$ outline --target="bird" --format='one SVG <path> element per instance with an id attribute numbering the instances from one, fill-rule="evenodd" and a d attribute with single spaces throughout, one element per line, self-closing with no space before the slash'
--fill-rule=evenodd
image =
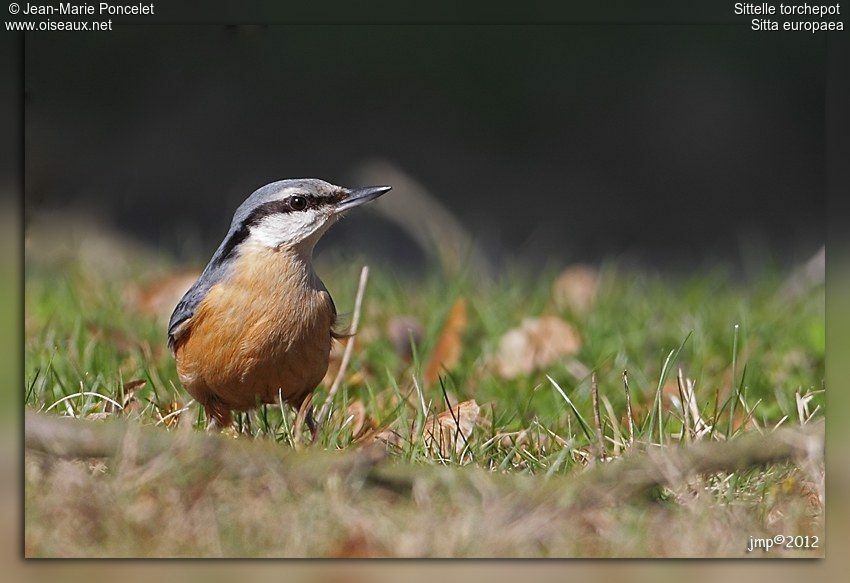
<path id="1" fill-rule="evenodd" d="M 175 359 L 178 378 L 188 393 L 204 408 L 210 428 L 226 429 L 232 425 L 232 411 L 246 411 L 280 401 L 298 410 L 326 375 L 333 339 L 341 336 L 336 330 L 337 310 L 328 290 L 315 271 L 312 260 L 314 247 L 329 228 L 350 210 L 380 197 L 391 189 L 390 185 L 347 189 L 317 178 L 277 180 L 254 191 L 235 211 L 230 228 L 203 271 L 175 307 L 168 324 L 167 343 Z M 315 439 L 316 425 L 310 407 L 305 417 Z"/>

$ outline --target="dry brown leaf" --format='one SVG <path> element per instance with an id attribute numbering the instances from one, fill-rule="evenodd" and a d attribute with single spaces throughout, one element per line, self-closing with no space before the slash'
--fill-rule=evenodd
<path id="1" fill-rule="evenodd" d="M 356 440 L 365 424 L 366 420 L 366 414 L 365 407 L 362 401 L 357 400 L 352 402 L 347 408 L 347 413 L 346 417 L 352 417 L 351 426 L 352 434 Z"/>
<path id="2" fill-rule="evenodd" d="M 356 441 L 363 446 L 368 446 L 376 443 L 385 445 L 388 448 L 394 448 L 401 449 L 404 439 L 401 434 L 390 426 L 382 429 L 376 429 L 366 432 Z"/>
<path id="3" fill-rule="evenodd" d="M 591 309 L 595 301 L 599 286 L 599 273 L 595 268 L 585 265 L 575 265 L 565 269 L 554 281 L 552 287 L 552 295 L 556 308 L 560 310 L 568 309 L 578 314 L 585 314 Z"/>
<path id="4" fill-rule="evenodd" d="M 461 357 L 463 348 L 463 338 L 467 325 L 467 303 L 463 297 L 457 299 L 450 311 L 442 329 L 435 347 L 424 370 L 423 379 L 426 385 L 430 385 L 438 380 L 441 370 L 451 370 L 458 363 Z"/>
<path id="5" fill-rule="evenodd" d="M 149 281 L 142 285 L 128 288 L 125 292 L 125 301 L 132 308 L 144 314 L 166 320 L 182 297 L 200 275 L 200 271 L 194 270 L 187 270 L 166 275 Z"/>
<path id="6" fill-rule="evenodd" d="M 680 397 L 679 389 L 677 381 L 675 380 L 667 380 L 662 388 L 662 406 L 663 410 L 668 411 L 677 409 L 679 407 Z"/>
<path id="7" fill-rule="evenodd" d="M 356 441 L 367 432 L 375 429 L 376 425 L 373 419 L 367 415 L 365 406 L 362 401 L 356 400 L 351 403 L 347 409 L 346 417 L 352 416 L 351 427 L 352 436 Z"/>
<path id="8" fill-rule="evenodd" d="M 479 415 L 480 410 L 479 406 L 475 400 L 469 400 L 460 403 L 448 410 L 442 412 L 437 415 L 431 415 L 426 419 L 424 429 L 424 439 L 426 447 L 429 451 L 438 450 L 441 457 L 449 458 L 453 449 L 458 455 L 464 448 L 471 437 L 474 427 Z"/>
<path id="9" fill-rule="evenodd" d="M 123 389 L 125 396 L 133 393 L 137 390 L 145 385 L 147 381 L 144 379 L 134 379 L 123 384 Z"/>
<path id="10" fill-rule="evenodd" d="M 578 334 L 570 324 L 555 316 L 544 316 L 539 318 L 528 318 L 522 321 L 520 326 L 510 330 L 502 337 L 495 359 L 496 368 L 499 375 L 507 379 L 532 372 L 549 366 L 561 358 L 574 355 L 580 350 L 582 343 Z"/>
<path id="11" fill-rule="evenodd" d="M 123 397 L 120 410 L 111 403 L 107 401 L 104 408 L 106 413 L 111 413 L 120 412 L 125 414 L 138 409 L 138 402 L 136 396 L 136 392 L 143 387 L 147 381 L 143 379 L 133 379 L 122 384 L 123 392 Z"/>
<path id="12" fill-rule="evenodd" d="M 112 412 L 97 412 L 88 414 L 85 418 L 93 421 L 98 420 L 102 420 L 110 418 L 112 416 Z"/>
<path id="13" fill-rule="evenodd" d="M 461 453 L 471 436 L 479 415 L 480 409 L 475 400 L 468 400 L 452 406 L 451 408 L 436 415 L 430 415 L 425 421 L 422 434 L 426 448 L 444 458 L 450 457 L 453 449 L 457 453 Z M 355 440 L 365 447 L 376 442 L 389 447 L 401 449 L 407 439 L 391 425 L 378 429 L 367 429 Z M 408 428 L 412 431 L 414 426 Z"/>

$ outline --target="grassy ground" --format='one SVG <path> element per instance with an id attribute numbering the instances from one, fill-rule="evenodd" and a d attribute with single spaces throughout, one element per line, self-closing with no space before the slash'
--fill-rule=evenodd
<path id="1" fill-rule="evenodd" d="M 313 450 L 295 412 L 272 405 L 238 417 L 232 436 L 298 453 L 305 464 L 321 450 L 355 451 L 374 440 L 387 441 L 391 463 L 422 477 L 407 495 L 326 479 L 301 488 L 262 471 L 255 479 L 220 472 L 215 479 L 160 457 L 152 462 L 74 460 L 47 464 L 39 454 L 27 456 L 27 553 L 34 555 L 242 555 L 545 556 L 744 555 L 747 537 L 771 534 L 822 534 L 822 477 L 819 465 L 784 463 L 686 478 L 653 491 L 651 497 L 578 511 L 554 492 L 621 456 L 674 449 L 687 442 L 733 442 L 744 435 L 809 424 L 823 415 L 824 341 L 823 289 L 815 289 L 793 299 L 783 296 L 780 274 L 766 274 L 744 282 L 718 271 L 680 279 L 605 267 L 589 294 L 580 281 L 554 282 L 557 272 L 535 278 L 514 271 L 489 284 L 463 277 L 396 278 L 389 269 L 372 266 L 352 355 Z M 76 263 L 27 260 L 25 405 L 51 414 L 92 419 L 121 419 L 133 425 L 159 426 L 173 432 L 206 426 L 202 411 L 181 389 L 165 341 L 161 310 L 139 310 L 140 301 L 168 286 L 167 268 L 131 265 L 117 275 Z M 342 313 L 353 309 L 360 264 L 351 261 L 319 268 Z M 343 350 L 341 344 L 314 402 L 323 404 Z M 541 315 L 556 327 L 526 323 L 526 334 L 510 331 Z M 632 416 L 629 424 L 623 372 L 628 371 Z M 116 530 L 135 524 L 123 541 Z M 575 293 L 589 297 L 586 301 L 562 299 Z M 119 508 L 118 517 L 102 508 Z"/>

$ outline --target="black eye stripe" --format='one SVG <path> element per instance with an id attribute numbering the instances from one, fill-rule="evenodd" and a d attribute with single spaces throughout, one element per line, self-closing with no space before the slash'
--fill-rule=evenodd
<path id="1" fill-rule="evenodd" d="M 248 227 L 257 225 L 262 219 L 271 215 L 282 213 L 288 213 L 300 210 L 314 209 L 329 204 L 336 204 L 347 196 L 347 191 L 337 191 L 330 195 L 318 197 L 313 195 L 305 194 L 295 194 L 285 199 L 271 201 L 263 204 L 256 207 L 244 221 L 243 225 Z M 300 197 L 306 200 L 307 204 L 303 209 L 293 209 L 291 205 L 291 200 L 296 197 Z"/>
<path id="2" fill-rule="evenodd" d="M 278 200 L 265 203 L 255 208 L 245 220 L 243 224 L 247 226 L 253 226 L 259 223 L 264 218 L 274 214 L 283 213 L 287 213 L 291 211 L 288 201 L 284 200 Z"/>
<path id="3" fill-rule="evenodd" d="M 292 198 L 299 196 L 307 201 L 306 207 L 299 210 L 305 210 L 308 208 L 314 208 L 319 205 L 314 197 L 299 195 L 293 195 L 293 197 L 288 197 L 282 200 L 277 200 L 268 202 L 256 207 L 245 221 L 245 225 L 252 226 L 257 224 L 264 218 L 276 214 L 288 213 L 293 212 L 290 202 Z"/>

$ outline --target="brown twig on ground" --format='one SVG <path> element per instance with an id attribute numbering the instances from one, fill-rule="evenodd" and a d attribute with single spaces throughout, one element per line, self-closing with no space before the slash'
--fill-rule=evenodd
<path id="1" fill-rule="evenodd" d="M 356 295 L 351 327 L 349 331 L 349 335 L 337 374 L 329 390 L 327 397 L 322 406 L 316 419 L 317 426 L 320 426 L 326 419 L 331 403 L 343 380 L 354 348 L 355 339 L 359 324 L 363 298 L 369 274 L 369 266 L 364 266 L 361 271 L 358 287 Z"/>

